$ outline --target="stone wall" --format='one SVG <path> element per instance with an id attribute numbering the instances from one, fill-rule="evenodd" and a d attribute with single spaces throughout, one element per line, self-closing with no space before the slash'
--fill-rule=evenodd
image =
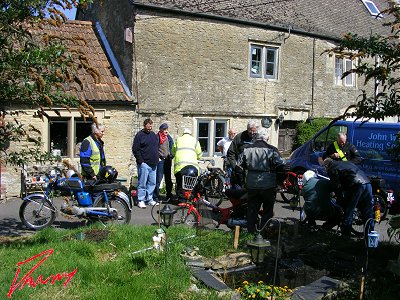
<path id="1" fill-rule="evenodd" d="M 136 8 L 125 1 L 107 1 L 106 6 L 97 6 L 86 14 L 85 19 L 95 20 L 100 22 L 123 69 L 126 77 L 132 79 L 129 85 L 133 87 L 133 93 L 138 103 L 139 118 L 143 120 L 146 116 L 170 122 L 172 134 L 179 134 L 184 127 L 192 127 L 196 133 L 196 119 L 201 118 L 228 119 L 228 126 L 244 130 L 248 119 L 260 120 L 267 115 L 274 120 L 283 112 L 286 121 L 303 121 L 312 114 L 316 117 L 335 117 L 344 111 L 347 106 L 354 103 L 363 86 L 361 81 L 354 87 L 343 87 L 334 85 L 335 65 L 335 57 L 323 52 L 335 45 L 325 40 L 294 34 L 287 31 L 276 31 L 249 25 L 244 25 L 221 21 Z M 250 42 L 279 47 L 279 61 L 278 80 L 267 80 L 249 77 Z M 124 26 L 133 28 L 133 44 L 122 40 Z M 275 125 L 271 128 L 271 143 L 277 146 L 279 127 Z M 132 47 L 132 56 L 127 55 L 129 47 Z M 132 66 L 130 74 L 126 66 Z"/>
<path id="2" fill-rule="evenodd" d="M 130 177 L 134 171 L 132 165 L 132 148 L 133 135 L 138 129 L 136 116 L 133 107 L 115 106 L 110 110 L 110 106 L 96 106 L 96 114 L 101 122 L 103 122 L 106 127 L 104 138 L 107 164 L 115 167 L 119 171 L 119 176 L 127 179 L 128 186 Z M 2 198 L 17 196 L 20 194 L 21 186 L 21 168 L 17 168 L 12 165 L 2 166 L 1 173 L 1 190 Z M 42 138 L 44 142 L 44 149 L 47 149 L 48 143 L 48 124 L 47 120 L 43 121 L 33 117 L 33 111 L 25 110 L 26 114 L 20 116 L 20 120 L 25 124 L 31 124 L 40 130 L 42 134 Z M 77 166 L 79 166 L 79 157 L 70 157 L 70 160 Z M 17 144 L 12 144 L 10 150 L 16 147 L 27 147 L 27 145 Z M 72 116 L 67 112 L 62 110 L 62 116 L 67 118 Z M 72 112 L 72 115 L 78 116 L 78 112 Z"/>

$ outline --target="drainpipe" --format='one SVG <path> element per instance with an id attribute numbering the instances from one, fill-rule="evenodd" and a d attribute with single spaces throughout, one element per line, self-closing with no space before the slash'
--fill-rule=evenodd
<path id="1" fill-rule="evenodd" d="M 101 40 L 104 46 L 106 53 L 110 60 L 112 65 L 115 70 L 122 85 L 126 94 L 130 97 L 132 97 L 132 94 L 126 83 L 124 76 L 115 57 L 106 37 L 99 22 L 96 22 L 95 26 Z"/>
<path id="2" fill-rule="evenodd" d="M 313 38 L 313 47 L 312 56 L 313 54 L 312 61 L 312 82 L 311 99 L 311 116 L 309 117 L 313 118 L 314 114 L 314 100 L 315 94 L 314 96 L 315 90 L 315 60 L 316 44 L 316 40 L 317 39 Z"/>

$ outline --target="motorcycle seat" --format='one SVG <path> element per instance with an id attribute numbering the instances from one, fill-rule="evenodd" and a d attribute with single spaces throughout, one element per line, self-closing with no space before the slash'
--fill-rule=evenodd
<path id="1" fill-rule="evenodd" d="M 226 189 L 225 191 L 225 195 L 229 198 L 240 198 L 247 193 L 247 189 Z"/>
<path id="2" fill-rule="evenodd" d="M 122 185 L 121 182 L 105 183 L 94 185 L 87 184 L 85 181 L 85 185 L 84 190 L 89 192 L 96 193 L 101 192 L 105 190 L 114 190 L 121 189 Z"/>

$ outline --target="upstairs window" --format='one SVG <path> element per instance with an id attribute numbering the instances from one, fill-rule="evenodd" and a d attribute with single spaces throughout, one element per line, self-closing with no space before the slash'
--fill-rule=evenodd
<path id="1" fill-rule="evenodd" d="M 369 12 L 372 16 L 378 16 L 380 14 L 380 10 L 377 7 L 373 1 L 369 0 L 362 0 L 363 3 Z"/>
<path id="2" fill-rule="evenodd" d="M 274 79 L 278 79 L 278 48 L 253 44 L 250 44 L 250 77 L 259 78 Z"/>
<path id="3" fill-rule="evenodd" d="M 345 58 L 340 58 L 336 57 L 335 60 L 335 84 L 337 85 L 350 87 L 354 87 L 355 85 L 355 75 L 353 72 L 342 79 L 342 74 L 353 69 L 354 65 L 352 60 Z"/>

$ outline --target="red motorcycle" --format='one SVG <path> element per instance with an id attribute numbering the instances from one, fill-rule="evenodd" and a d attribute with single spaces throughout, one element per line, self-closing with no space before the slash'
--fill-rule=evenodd
<path id="1" fill-rule="evenodd" d="M 197 177 L 189 176 L 183 176 L 183 198 L 178 205 L 177 212 L 174 217 L 174 224 L 185 224 L 191 226 L 202 226 L 208 224 L 210 219 L 217 228 L 222 224 L 226 224 L 230 229 L 237 225 L 245 227 L 247 226 L 247 189 L 229 189 L 225 190 L 225 197 L 229 200 L 230 205 L 226 207 L 220 207 L 212 203 L 205 198 L 207 192 L 207 188 L 204 184 L 209 175 L 210 170 L 207 170 Z M 259 214 L 263 214 L 261 210 Z"/>
<path id="2" fill-rule="evenodd" d="M 279 192 L 284 202 L 289 203 L 292 207 L 296 208 L 300 197 L 303 184 L 302 174 L 296 174 L 295 172 L 289 171 L 285 173 L 285 177 L 282 183 L 278 188 L 278 192 Z M 292 196 L 289 198 L 288 194 Z"/>

